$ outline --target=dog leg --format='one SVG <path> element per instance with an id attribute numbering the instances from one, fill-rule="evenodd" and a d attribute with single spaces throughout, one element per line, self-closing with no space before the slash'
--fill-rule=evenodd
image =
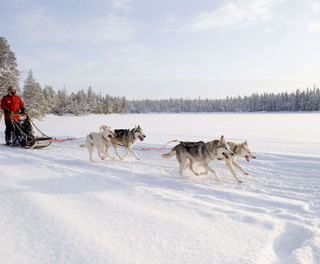
<path id="1" fill-rule="evenodd" d="M 115 151 L 117 157 L 121 160 L 123 160 L 123 159 L 120 155 L 118 151 L 118 149 L 114 144 L 113 147 Z"/>
<path id="2" fill-rule="evenodd" d="M 237 167 L 244 175 L 249 175 L 249 173 L 242 168 L 237 162 L 233 161 L 232 162 L 236 168 Z"/>
<path id="3" fill-rule="evenodd" d="M 106 152 L 105 153 L 105 158 L 108 158 L 112 160 L 115 160 L 115 158 L 108 154 L 110 153 Z"/>
<path id="4" fill-rule="evenodd" d="M 186 157 L 181 157 L 181 155 L 177 154 L 176 157 L 179 163 L 180 167 L 180 175 L 183 176 L 183 172 L 186 167 L 187 167 L 188 163 L 188 159 L 184 158 Z"/>
<path id="5" fill-rule="evenodd" d="M 201 175 L 200 174 L 194 170 L 193 166 L 193 162 L 192 159 L 189 159 L 189 169 L 197 176 Z"/>
<path id="6" fill-rule="evenodd" d="M 240 183 L 242 183 L 242 182 L 237 176 L 232 165 L 231 161 L 227 161 L 226 164 L 234 178 Z"/>
<path id="7" fill-rule="evenodd" d="M 214 174 L 217 181 L 220 181 L 216 172 L 216 171 L 207 164 L 205 164 L 203 165 L 206 170 L 212 172 Z"/>
<path id="8" fill-rule="evenodd" d="M 127 157 L 127 156 L 129 152 L 129 148 L 126 148 L 126 152 L 125 153 L 122 157 L 123 158 Z"/>
<path id="9" fill-rule="evenodd" d="M 89 159 L 92 163 L 93 161 L 92 153 L 93 151 L 93 145 L 88 143 L 87 142 L 86 146 L 89 153 Z"/>
<path id="10" fill-rule="evenodd" d="M 104 152 L 105 148 L 103 147 L 97 147 L 97 152 L 99 156 L 101 159 L 101 160 L 105 160 L 106 156 L 102 155 L 105 154 L 105 150 Z"/>
<path id="11" fill-rule="evenodd" d="M 107 157 L 111 159 L 111 160 L 115 160 L 115 157 L 111 156 L 108 151 L 108 149 L 105 153 Z"/>
<path id="12" fill-rule="evenodd" d="M 128 148 L 128 152 L 129 151 L 134 155 L 137 160 L 141 160 L 140 159 L 134 151 L 130 148 Z"/>
<path id="13" fill-rule="evenodd" d="M 93 150 L 92 147 L 89 151 L 89 158 L 91 162 L 95 162 L 93 160 L 92 154 Z"/>
<path id="14" fill-rule="evenodd" d="M 207 175 L 208 173 L 208 169 L 205 168 L 205 171 L 199 174 L 200 175 Z"/>

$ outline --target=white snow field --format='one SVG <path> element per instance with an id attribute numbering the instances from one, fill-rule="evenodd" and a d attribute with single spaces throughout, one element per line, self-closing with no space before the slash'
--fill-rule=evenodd
<path id="1" fill-rule="evenodd" d="M 320 114 L 264 114 L 143 114 L 72 116 L 48 116 L 35 124 L 46 133 L 59 138 L 78 138 L 64 143 L 55 143 L 45 149 L 31 150 L 0 146 L 0 263 L 33 263 L 77 263 L 237 263 L 320 263 Z M 243 181 L 242 185 L 237 183 L 222 162 L 212 162 L 212 166 L 217 169 L 220 183 L 212 175 L 197 177 L 187 173 L 182 178 L 178 173 L 178 164 L 175 158 L 164 160 L 159 154 L 168 152 L 170 148 L 160 151 L 141 151 L 142 147 L 160 147 L 172 139 L 199 141 L 217 139 L 222 133 L 229 140 L 241 141 L 247 139 L 258 159 L 249 162 L 239 161 L 250 173 L 250 177 L 238 174 Z M 97 131 L 101 124 L 107 124 L 115 128 L 130 128 L 139 123 L 147 136 L 145 142 L 137 144 L 135 148 L 142 160 L 136 161 L 131 155 L 124 161 L 99 160 L 95 152 L 94 163 L 89 162 L 87 150 L 79 147 L 88 131 Z M 4 141 L 4 125 L 2 120 L 0 128 L 0 141 Z"/>

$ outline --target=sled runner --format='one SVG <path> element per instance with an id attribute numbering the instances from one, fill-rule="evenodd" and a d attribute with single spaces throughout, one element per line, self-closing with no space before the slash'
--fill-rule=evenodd
<path id="1" fill-rule="evenodd" d="M 31 120 L 29 116 L 26 114 L 16 114 L 16 113 L 11 115 L 11 119 L 14 129 L 13 137 L 13 141 L 12 145 L 15 146 L 21 146 L 30 149 L 39 148 L 43 148 L 48 146 L 52 143 L 53 139 L 52 137 L 49 137 L 40 131 Z M 17 121 L 16 122 L 16 118 L 14 118 L 14 116 L 19 116 L 21 120 Z"/>

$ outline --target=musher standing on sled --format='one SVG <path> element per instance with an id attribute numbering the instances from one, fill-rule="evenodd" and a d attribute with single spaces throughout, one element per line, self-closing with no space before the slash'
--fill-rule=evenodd
<path id="1" fill-rule="evenodd" d="M 12 85 L 8 87 L 8 95 L 4 96 L 1 101 L 1 108 L 4 112 L 6 130 L 5 128 L 5 137 L 6 145 L 12 145 L 12 134 L 14 131 L 14 129 L 11 118 L 11 114 L 18 113 L 24 114 L 25 112 L 24 104 L 20 96 L 16 95 L 16 87 Z M 18 115 L 14 115 L 13 118 L 16 122 L 20 122 L 20 116 Z"/>

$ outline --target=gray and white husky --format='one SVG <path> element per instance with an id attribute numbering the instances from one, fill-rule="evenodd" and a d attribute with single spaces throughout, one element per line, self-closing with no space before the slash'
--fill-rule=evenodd
<path id="1" fill-rule="evenodd" d="M 181 142 L 173 148 L 170 152 L 166 154 L 162 154 L 162 158 L 169 159 L 175 155 L 180 166 L 180 175 L 182 176 L 184 170 L 189 166 L 190 169 L 196 176 L 206 174 L 210 171 L 215 175 L 218 181 L 217 174 L 215 170 L 209 166 L 210 162 L 216 159 L 225 159 L 227 160 L 231 158 L 233 153 L 222 135 L 220 140 L 215 140 L 207 142 L 206 143 L 202 141 L 198 142 Z M 195 163 L 197 163 L 205 169 L 205 173 L 199 173 L 194 170 L 193 165 Z"/>
<path id="2" fill-rule="evenodd" d="M 237 144 L 238 143 L 231 142 L 227 142 L 230 147 L 231 151 L 235 154 L 229 159 L 225 159 L 226 163 L 227 166 L 234 177 L 238 182 L 241 182 L 239 178 L 238 178 L 234 169 L 234 167 L 238 168 L 243 174 L 248 175 L 250 174 L 244 170 L 235 160 L 237 157 L 241 157 L 245 158 L 249 163 L 250 159 L 255 159 L 256 157 L 254 156 L 249 148 L 247 141 L 245 141 L 245 142 Z"/>
<path id="3" fill-rule="evenodd" d="M 111 129 L 111 127 L 105 125 L 101 125 L 103 126 L 100 126 L 99 132 L 92 132 L 87 135 L 86 138 L 85 144 L 79 145 L 82 147 L 86 147 L 89 153 L 89 158 L 93 163 L 93 160 L 92 155 L 94 147 L 96 149 L 99 156 L 102 160 L 103 160 L 108 157 L 112 159 L 114 159 L 108 155 L 108 150 L 111 144 L 112 139 L 116 136 L 115 132 Z"/>
<path id="4" fill-rule="evenodd" d="M 146 137 L 143 132 L 142 128 L 139 126 L 137 126 L 132 129 L 116 129 L 114 130 L 115 134 L 115 136 L 112 140 L 112 144 L 114 148 L 116 154 L 121 160 L 128 155 L 129 152 L 133 154 L 138 161 L 140 159 L 139 158 L 135 152 L 132 149 L 133 144 L 138 140 L 143 141 Z M 119 153 L 118 150 L 119 145 L 126 148 L 126 153 L 122 156 L 121 157 Z"/>

